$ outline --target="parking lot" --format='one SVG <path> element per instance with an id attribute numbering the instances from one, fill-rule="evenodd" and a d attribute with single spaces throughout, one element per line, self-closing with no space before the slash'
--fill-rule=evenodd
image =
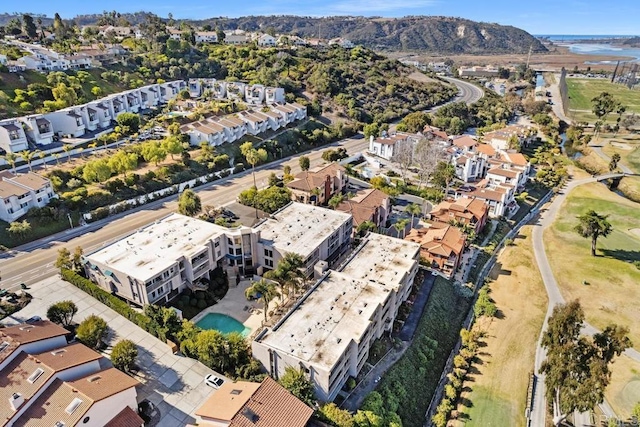
<path id="1" fill-rule="evenodd" d="M 72 300 L 78 307 L 78 312 L 74 318 L 74 322 L 80 322 L 89 315 L 94 314 L 103 318 L 109 325 L 108 347 L 102 353 L 108 358 L 112 346 L 118 341 L 125 338 L 135 342 L 138 348 L 137 364 L 141 370 L 134 376 L 142 384 L 138 388 L 138 402 L 146 400 L 152 403 L 159 412 L 159 422 L 153 425 L 165 427 L 174 427 L 196 422 L 193 413 L 209 396 L 213 389 L 204 383 L 204 376 L 215 372 L 195 360 L 173 354 L 167 344 L 162 342 L 98 301 L 56 276 L 37 283 L 27 291 L 33 296 L 33 300 L 27 307 L 2 321 L 6 324 L 14 324 L 22 322 L 35 315 L 45 318 L 48 306 L 62 300 Z"/>

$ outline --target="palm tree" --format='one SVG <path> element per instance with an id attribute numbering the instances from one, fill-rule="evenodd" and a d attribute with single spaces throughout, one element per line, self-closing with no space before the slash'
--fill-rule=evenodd
<path id="1" fill-rule="evenodd" d="M 328 203 L 330 207 L 335 210 L 340 203 L 342 203 L 345 199 L 345 195 L 341 193 L 338 193 L 333 196 L 330 199 Z"/>
<path id="2" fill-rule="evenodd" d="M 72 148 L 73 147 L 69 144 L 64 144 L 62 148 L 65 153 L 67 154 L 68 160 L 69 162 L 70 160 L 70 152 Z"/>
<path id="3" fill-rule="evenodd" d="M 245 297 L 249 300 L 256 298 L 261 299 L 264 307 L 264 322 L 267 323 L 267 316 L 268 306 L 271 300 L 278 296 L 279 294 L 274 283 L 264 279 L 260 279 L 260 280 L 256 282 L 252 282 L 251 286 L 245 290 Z"/>
<path id="4" fill-rule="evenodd" d="M 34 152 L 27 150 L 23 150 L 18 153 L 23 160 L 27 162 L 29 169 L 30 173 L 32 171 L 32 167 L 31 163 L 34 156 Z"/>
<path id="5" fill-rule="evenodd" d="M 305 279 L 305 276 L 302 270 L 304 267 L 304 260 L 299 254 L 291 253 L 286 253 L 284 257 L 279 261 L 276 270 L 274 270 L 274 276 L 278 277 L 279 280 L 282 280 L 282 286 L 289 288 L 288 293 L 295 295 L 297 291 L 301 286 Z"/>
<path id="6" fill-rule="evenodd" d="M 394 224 L 394 228 L 396 229 L 398 234 L 398 238 L 404 238 L 404 233 L 407 225 L 409 221 L 408 219 L 401 219 Z M 402 231 L 402 237 L 399 236 Z"/>
<path id="7" fill-rule="evenodd" d="M 583 237 L 587 238 L 591 237 L 591 252 L 592 256 L 596 256 L 596 250 L 597 240 L 600 236 L 607 237 L 613 230 L 612 225 L 607 221 L 608 215 L 601 215 L 593 210 L 589 210 L 586 214 L 578 216 L 579 224 L 574 228 L 577 233 Z"/>
<path id="8" fill-rule="evenodd" d="M 61 157 L 60 153 L 54 153 L 53 156 L 54 157 L 56 161 L 56 165 L 59 166 L 59 158 Z"/>
<path id="9" fill-rule="evenodd" d="M 419 215 L 423 212 L 421 206 L 415 203 L 408 204 L 405 210 L 406 212 L 411 214 L 411 220 L 410 222 L 412 229 L 414 225 L 414 219 L 415 215 Z"/>
<path id="10" fill-rule="evenodd" d="M 254 183 L 254 187 L 256 190 L 256 197 L 258 192 L 255 174 L 255 165 L 262 161 L 266 160 L 268 155 L 265 149 L 258 149 L 254 148 L 252 143 L 250 141 L 243 143 L 240 147 L 241 152 L 245 157 L 247 161 L 252 167 L 252 174 Z M 255 215 L 258 219 L 258 212 L 256 200 L 254 199 Z"/>
<path id="11" fill-rule="evenodd" d="M 84 150 L 84 148 L 82 147 L 78 147 L 80 148 L 76 148 L 78 149 L 76 150 L 79 155 L 80 153 L 80 157 L 83 159 L 84 159 L 84 155 L 82 154 Z"/>
<path id="12" fill-rule="evenodd" d="M 89 143 L 87 147 L 92 150 L 92 154 L 95 156 L 97 156 L 97 152 L 96 148 L 97 146 L 97 142 Z"/>
<path id="13" fill-rule="evenodd" d="M 13 170 L 14 175 L 16 172 L 15 167 L 17 159 L 18 156 L 15 153 L 9 152 L 3 156 L 4 160 L 10 165 Z"/>
<path id="14" fill-rule="evenodd" d="M 47 169 L 47 164 L 45 158 L 46 160 L 47 153 L 43 151 L 37 151 L 38 158 L 39 157 L 42 161 L 42 165 L 44 166 L 45 172 Z"/>

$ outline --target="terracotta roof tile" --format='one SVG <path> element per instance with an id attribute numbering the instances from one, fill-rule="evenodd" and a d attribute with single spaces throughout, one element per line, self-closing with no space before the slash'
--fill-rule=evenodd
<path id="1" fill-rule="evenodd" d="M 127 405 L 121 412 L 108 422 L 105 425 L 105 427 L 140 427 L 144 425 L 144 420 L 135 412 Z"/>
<path id="2" fill-rule="evenodd" d="M 68 383 L 73 387 L 97 402 L 127 389 L 139 385 L 138 381 L 115 368 L 110 368 Z"/>

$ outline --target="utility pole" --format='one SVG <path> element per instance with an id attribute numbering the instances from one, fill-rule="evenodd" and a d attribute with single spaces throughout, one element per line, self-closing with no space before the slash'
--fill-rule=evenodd
<path id="1" fill-rule="evenodd" d="M 525 70 L 529 68 L 529 65 L 532 52 L 532 43 L 529 48 L 528 56 L 526 64 L 526 66 Z"/>

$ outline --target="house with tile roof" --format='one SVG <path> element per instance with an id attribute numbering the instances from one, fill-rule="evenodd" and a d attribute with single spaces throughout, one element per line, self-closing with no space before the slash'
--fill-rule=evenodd
<path id="1" fill-rule="evenodd" d="M 348 179 L 345 168 L 338 163 L 335 162 L 313 168 L 307 171 L 303 171 L 296 175 L 294 179 L 286 184 L 292 195 L 292 200 L 307 204 L 318 205 L 326 205 L 331 197 L 336 194 L 341 193 L 346 186 Z"/>
<path id="2" fill-rule="evenodd" d="M 336 210 L 348 213 L 353 216 L 353 226 L 355 231 L 359 225 L 366 221 L 371 221 L 379 228 L 385 226 L 391 209 L 390 198 L 386 193 L 376 189 L 367 189 L 358 191 L 353 197 L 343 200 L 336 208 Z"/>
<path id="3" fill-rule="evenodd" d="M 455 222 L 460 224 L 472 226 L 476 234 L 481 232 L 485 225 L 488 217 L 489 208 L 486 202 L 482 200 L 474 198 L 461 198 L 456 200 L 450 199 L 445 200 L 433 207 L 432 211 L 428 214 L 428 218 L 434 221 L 445 223 Z"/>
<path id="4" fill-rule="evenodd" d="M 314 410 L 301 401 L 270 377 L 266 377 L 261 383 L 239 381 L 235 382 L 226 382 L 195 412 L 198 424 L 203 426 L 230 427 L 253 427 L 257 426 L 268 427 L 304 427 L 308 425 Z"/>
<path id="5" fill-rule="evenodd" d="M 0 329 L 0 370 L 3 370 L 20 352 L 31 353 L 39 353 L 61 347 L 66 345 L 66 336 L 69 332 L 60 326 L 47 320 L 44 320 L 27 324 L 21 324 Z"/>
<path id="6" fill-rule="evenodd" d="M 486 179 L 479 182 L 461 187 L 456 190 L 456 199 L 461 198 L 476 198 L 485 201 L 489 208 L 489 216 L 493 218 L 498 218 L 503 216 L 507 216 L 515 212 L 519 207 L 515 199 L 516 190 L 516 186 L 512 184 L 493 181 Z"/>
<path id="7" fill-rule="evenodd" d="M 517 124 L 513 124 L 494 131 L 485 133 L 482 138 L 483 142 L 487 143 L 497 150 L 502 150 L 515 149 L 519 147 L 526 146 L 533 140 L 536 135 L 534 128 L 527 126 Z"/>
<path id="8" fill-rule="evenodd" d="M 405 239 L 406 240 L 420 244 L 420 252 L 421 262 L 430 268 L 438 271 L 451 278 L 459 266 L 465 246 L 466 241 L 466 237 L 457 227 L 441 222 L 431 222 L 426 228 L 412 229 Z"/>
<path id="9" fill-rule="evenodd" d="M 422 135 L 417 135 L 399 132 L 391 134 L 384 134 L 378 138 L 370 137 L 369 148 L 370 153 L 385 159 L 391 161 L 395 155 L 399 152 L 401 145 L 406 144 L 410 145 L 413 148 L 420 139 Z"/>
<path id="10" fill-rule="evenodd" d="M 31 208 L 38 207 L 43 207 L 47 205 L 51 199 L 57 197 L 51 184 L 50 180 L 32 172 L 25 173 L 13 174 L 8 171 L 4 171 L 0 173 L 0 219 L 9 223 L 14 221 L 27 213 Z"/>

